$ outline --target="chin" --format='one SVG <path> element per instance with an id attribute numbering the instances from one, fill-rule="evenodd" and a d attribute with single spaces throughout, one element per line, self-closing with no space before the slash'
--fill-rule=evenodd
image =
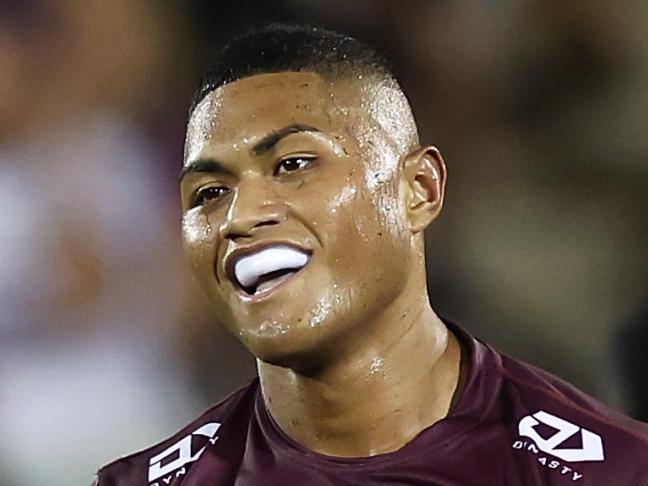
<path id="1" fill-rule="evenodd" d="M 282 332 L 277 332 L 271 335 L 266 333 L 260 334 L 256 332 L 252 334 L 242 333 L 239 336 L 245 347 L 259 360 L 272 365 L 292 369 L 301 373 L 307 373 L 317 367 L 326 346 L 325 339 L 318 331 L 309 329 L 308 331 L 295 329 L 282 330 L 278 329 Z"/>

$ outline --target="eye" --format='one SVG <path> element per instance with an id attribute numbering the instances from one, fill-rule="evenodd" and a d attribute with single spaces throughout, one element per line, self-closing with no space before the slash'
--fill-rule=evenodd
<path id="1" fill-rule="evenodd" d="M 228 192 L 229 194 L 230 189 L 224 186 L 211 186 L 203 188 L 197 191 L 193 199 L 192 204 L 193 207 L 204 204 L 206 202 L 224 197 Z"/>
<path id="2" fill-rule="evenodd" d="M 308 166 L 313 162 L 313 158 L 306 157 L 302 156 L 298 156 L 281 160 L 277 165 L 275 171 L 275 175 L 279 175 L 283 173 L 292 172 L 302 169 Z"/>

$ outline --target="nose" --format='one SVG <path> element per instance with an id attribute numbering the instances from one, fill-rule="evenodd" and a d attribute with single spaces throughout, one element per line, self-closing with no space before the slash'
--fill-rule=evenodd
<path id="1" fill-rule="evenodd" d="M 286 218 L 285 211 L 281 205 L 277 203 L 276 196 L 269 191 L 267 187 L 268 182 L 259 176 L 256 180 L 241 181 L 238 185 L 228 208 L 225 219 L 219 228 L 220 236 L 224 239 L 233 240 L 244 237 L 251 237 L 259 227 L 277 225 Z"/>

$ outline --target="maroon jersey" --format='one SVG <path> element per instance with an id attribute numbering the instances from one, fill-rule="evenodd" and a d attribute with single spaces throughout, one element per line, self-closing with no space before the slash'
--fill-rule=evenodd
<path id="1" fill-rule="evenodd" d="M 397 451 L 366 458 L 340 458 L 317 454 L 302 447 L 283 433 L 266 410 L 257 379 L 208 410 L 199 418 L 170 438 L 148 449 L 120 459 L 101 469 L 98 474 L 98 486 L 150 486 L 281 485 L 398 485 L 487 486 L 579 485 L 584 486 L 648 486 L 648 425 L 620 415 L 561 380 L 542 370 L 499 353 L 451 323 L 447 323 L 467 352 L 469 369 L 465 385 L 450 416 L 425 429 L 412 441 Z"/>

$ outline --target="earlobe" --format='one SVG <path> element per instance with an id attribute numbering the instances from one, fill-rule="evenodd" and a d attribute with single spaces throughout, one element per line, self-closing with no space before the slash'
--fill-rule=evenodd
<path id="1" fill-rule="evenodd" d="M 407 210 L 412 232 L 416 233 L 425 229 L 439 214 L 443 205 L 446 176 L 446 168 L 440 153 L 435 146 L 426 146 L 413 151 L 405 158 L 403 167 L 404 175 L 408 185 L 408 193 Z"/>

